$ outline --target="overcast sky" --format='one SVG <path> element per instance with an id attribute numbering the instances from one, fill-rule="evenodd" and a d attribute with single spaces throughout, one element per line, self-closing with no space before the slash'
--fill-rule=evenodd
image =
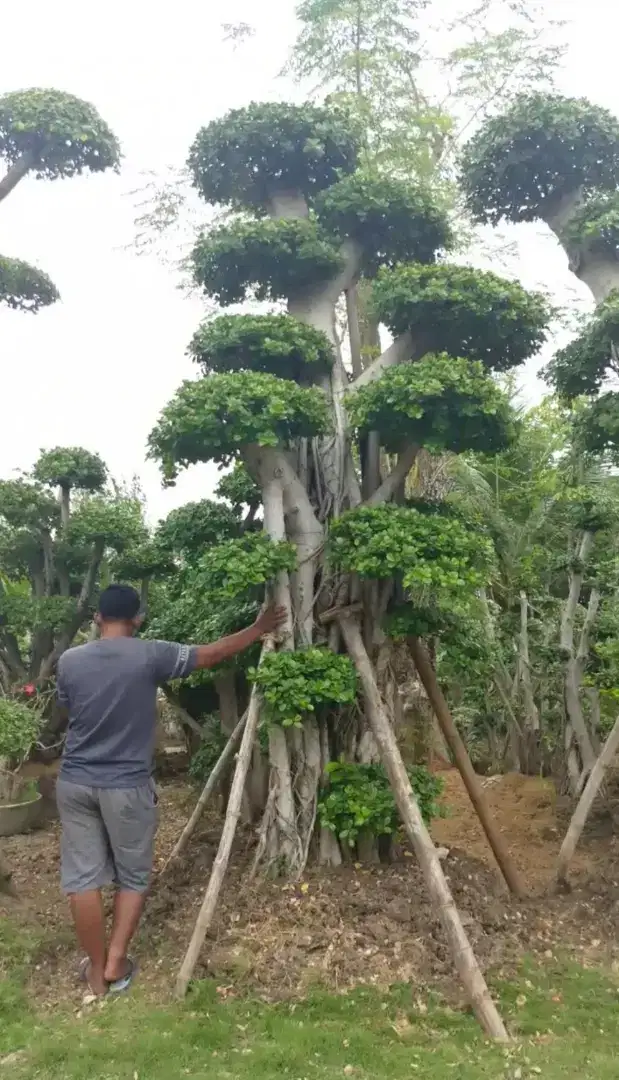
<path id="1" fill-rule="evenodd" d="M 0 477 L 31 466 L 42 446 L 82 445 L 100 453 L 115 476 L 127 480 L 138 473 L 154 521 L 176 505 L 211 493 L 215 469 L 206 467 L 189 470 L 172 490 L 162 491 L 156 466 L 144 462 L 146 438 L 161 409 L 182 379 L 194 373 L 184 350 L 202 314 L 201 303 L 178 290 L 178 273 L 154 257 L 139 257 L 131 247 L 138 196 L 132 194 L 146 183 L 149 170 L 164 176 L 169 166 L 181 166 L 198 127 L 227 110 L 253 100 L 284 96 L 287 87 L 275 81 L 295 32 L 293 0 L 230 0 L 225 4 L 179 0 L 158 12 L 150 0 L 111 0 L 97 9 L 78 0 L 31 0 L 26 8 L 6 4 L 1 17 L 3 42 L 0 93 L 30 86 L 51 86 L 92 101 L 120 139 L 124 155 L 121 176 L 106 175 L 52 183 L 26 179 L 0 207 L 0 249 L 4 255 L 23 258 L 48 272 L 61 292 L 61 302 L 35 316 L 0 309 Z M 619 114 L 615 34 L 607 32 L 611 4 L 606 0 L 549 0 L 558 17 L 571 18 L 570 47 L 561 87 L 564 92 L 587 97 Z M 522 232 L 519 275 L 526 286 L 544 285 L 562 302 L 589 305 L 589 295 L 570 274 L 558 246 L 531 227 Z M 256 39 L 236 52 L 222 42 L 221 22 L 247 21 L 258 28 Z M 532 401 L 538 393 L 533 362 L 524 376 L 525 394 Z"/>

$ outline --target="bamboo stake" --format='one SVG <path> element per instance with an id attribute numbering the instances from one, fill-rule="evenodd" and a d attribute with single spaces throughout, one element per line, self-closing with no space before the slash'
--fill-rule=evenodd
<path id="1" fill-rule="evenodd" d="M 396 740 L 377 686 L 373 670 L 358 625 L 344 616 L 340 621 L 343 638 L 360 677 L 368 713 L 368 719 L 392 787 L 399 812 L 416 854 L 452 952 L 455 965 L 475 1014 L 484 1031 L 493 1039 L 507 1041 L 508 1037 L 505 1027 L 493 1001 L 466 934 L 445 877 L 435 848 L 419 810 Z"/>
<path id="2" fill-rule="evenodd" d="M 165 874 L 172 862 L 176 860 L 185 850 L 203 814 L 208 801 L 217 788 L 233 756 L 246 724 L 248 713 L 247 710 L 241 718 L 229 738 L 218 760 L 210 773 L 194 809 L 168 858 L 159 872 L 158 880 Z"/>
<path id="3" fill-rule="evenodd" d="M 582 833 L 595 798 L 602 784 L 606 770 L 619 749 L 619 717 L 618 717 L 592 769 L 579 801 L 573 814 L 559 853 L 556 877 L 556 883 L 558 887 L 567 887 L 567 875 L 569 866 Z"/>
<path id="4" fill-rule="evenodd" d="M 250 699 L 245 728 L 239 752 L 220 841 L 200 911 L 197 918 L 191 939 L 177 977 L 174 996 L 184 998 L 207 933 L 211 925 L 228 864 L 233 841 L 241 811 L 242 800 L 260 715 L 260 696 L 254 684 Z M 275 647 L 271 636 L 263 644 L 262 656 Z"/>
<path id="5" fill-rule="evenodd" d="M 412 655 L 420 678 L 444 736 L 452 752 L 458 768 L 500 869 L 511 892 L 517 896 L 523 896 L 525 892 L 520 876 L 512 860 L 505 842 L 493 818 L 486 798 L 465 746 L 457 730 L 447 703 L 441 690 L 424 646 L 419 638 L 411 638 L 410 642 Z"/>

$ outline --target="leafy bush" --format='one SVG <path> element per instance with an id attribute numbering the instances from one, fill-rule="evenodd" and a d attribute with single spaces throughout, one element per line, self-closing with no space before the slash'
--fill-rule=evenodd
<path id="1" fill-rule="evenodd" d="M 318 816 L 321 826 L 330 829 L 341 842 L 353 848 L 361 832 L 367 832 L 376 837 L 395 834 L 401 825 L 393 794 L 383 766 L 379 764 L 363 764 L 340 762 L 331 762 L 327 767 L 328 785 L 321 790 L 318 803 Z M 427 824 L 442 813 L 438 800 L 443 789 L 442 781 L 422 766 L 415 766 L 407 771 L 416 800 L 424 820 Z"/>
<path id="2" fill-rule="evenodd" d="M 477 221 L 496 225 L 503 219 L 514 222 L 533 221 L 555 211 L 562 197 L 583 189 L 588 192 L 597 189 L 614 191 L 619 173 L 619 122 L 609 111 L 594 105 L 585 99 L 573 99 L 550 94 L 519 95 L 505 113 L 487 120 L 465 148 L 462 163 L 462 181 L 471 213 Z"/>
<path id="3" fill-rule="evenodd" d="M 51 179 L 71 177 L 87 171 L 98 172 L 111 168 L 118 168 L 120 153 L 119 142 L 93 106 L 70 94 L 58 90 L 33 88 L 8 93 L 0 97 L 0 156 L 13 165 L 24 154 L 32 157 L 32 171 L 37 177 Z"/>
<path id="4" fill-rule="evenodd" d="M 149 438 L 149 456 L 160 462 L 166 483 L 173 483 L 180 470 L 192 464 L 211 460 L 226 464 L 232 460 L 241 447 L 254 443 L 265 446 L 284 445 L 299 437 L 321 434 L 327 430 L 329 420 L 325 396 L 318 387 L 299 387 L 296 383 L 261 372 L 238 372 L 211 376 L 197 381 L 185 381 L 164 409 L 156 426 Z"/>
<path id="5" fill-rule="evenodd" d="M 191 256 L 195 281 L 222 306 L 244 302 L 251 293 L 258 300 L 286 300 L 335 276 L 343 265 L 342 255 L 330 238 L 322 233 L 313 219 L 262 219 L 255 221 L 238 220 L 199 237 Z"/>
<path id="6" fill-rule="evenodd" d="M 192 755 L 189 767 L 189 777 L 195 783 L 201 786 L 205 784 L 209 776 L 220 757 L 227 742 L 227 738 L 222 732 L 219 719 L 216 715 L 206 716 L 202 724 L 202 740 L 196 752 Z"/>
<path id="7" fill-rule="evenodd" d="M 22 260 L 0 256 L 0 301 L 15 310 L 36 313 L 40 308 L 51 305 L 59 299 L 58 291 L 48 275 Z"/>
<path id="8" fill-rule="evenodd" d="M 328 231 L 342 239 L 352 239 L 360 245 L 363 251 L 362 269 L 368 275 L 373 277 L 381 266 L 393 266 L 400 262 L 432 263 L 438 251 L 451 245 L 452 236 L 446 213 L 437 203 L 433 194 L 429 189 L 392 177 L 358 171 L 335 184 L 320 195 L 313 204 L 320 221 Z"/>
<path id="9" fill-rule="evenodd" d="M 314 713 L 323 707 L 352 704 L 356 698 L 357 681 L 355 668 L 348 656 L 335 654 L 326 648 L 313 647 L 302 650 L 274 652 L 266 655 L 259 667 L 250 670 L 248 677 L 260 687 L 269 720 L 284 727 L 301 726 L 305 715 Z"/>
<path id="10" fill-rule="evenodd" d="M 481 362 L 428 353 L 421 361 L 390 367 L 379 378 L 347 395 L 348 412 L 352 423 L 365 432 L 376 430 L 380 434 L 382 444 L 387 450 L 396 452 L 412 443 L 434 450 L 459 453 L 470 449 L 494 454 L 506 448 L 515 435 L 510 404 L 505 394 L 487 374 Z"/>
<path id="11" fill-rule="evenodd" d="M 346 115 L 339 110 L 306 104 L 296 105 L 285 103 L 253 103 L 244 108 L 234 110 L 200 130 L 191 149 L 188 163 L 195 187 L 206 201 L 241 208 L 250 207 L 263 211 L 277 192 L 297 192 L 308 197 L 332 185 L 340 174 L 354 170 L 357 158 L 356 139 Z"/>
<path id="12" fill-rule="evenodd" d="M 0 759 L 8 759 L 14 766 L 27 756 L 34 744 L 41 728 L 41 718 L 39 713 L 31 706 L 11 698 L 0 696 Z"/>
<path id="13" fill-rule="evenodd" d="M 539 350 L 546 339 L 546 329 L 551 313 L 547 299 L 540 294 L 526 291 L 519 283 L 506 280 L 492 273 L 450 264 L 428 265 L 414 264 L 381 270 L 373 287 L 373 302 L 377 315 L 396 336 L 411 330 L 415 351 L 439 353 L 479 361 L 491 370 L 506 371 L 522 363 Z"/>
<path id="14" fill-rule="evenodd" d="M 191 354 L 201 365 L 206 373 L 245 370 L 266 372 L 282 378 L 306 382 L 319 375 L 328 373 L 333 363 L 333 347 L 322 332 L 288 315 L 224 315 L 204 323 L 195 333 L 189 348 Z"/>

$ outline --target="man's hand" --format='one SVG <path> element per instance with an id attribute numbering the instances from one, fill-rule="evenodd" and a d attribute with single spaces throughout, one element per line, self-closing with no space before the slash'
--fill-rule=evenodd
<path id="1" fill-rule="evenodd" d="M 287 611 L 285 607 L 281 606 L 270 605 L 259 615 L 255 622 L 255 627 L 259 630 L 261 637 L 273 633 L 287 621 Z"/>

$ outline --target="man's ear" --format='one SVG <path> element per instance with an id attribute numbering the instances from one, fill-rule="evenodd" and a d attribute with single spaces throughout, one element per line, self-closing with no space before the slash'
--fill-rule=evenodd
<path id="1" fill-rule="evenodd" d="M 145 613 L 141 612 L 132 620 L 134 626 L 136 630 L 139 630 L 142 626 L 144 622 L 146 617 Z"/>

